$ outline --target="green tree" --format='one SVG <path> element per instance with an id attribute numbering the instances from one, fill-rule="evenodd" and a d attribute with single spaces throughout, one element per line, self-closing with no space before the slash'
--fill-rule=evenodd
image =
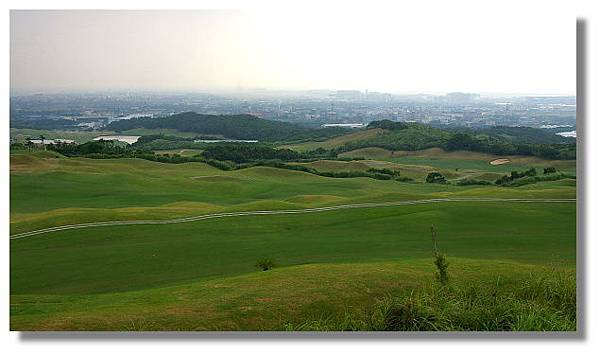
<path id="1" fill-rule="evenodd" d="M 45 139 L 45 136 L 44 135 L 40 135 L 40 137 L 41 143 L 44 149 L 45 151 L 46 149 L 46 144 L 44 143 Z"/>
<path id="2" fill-rule="evenodd" d="M 447 183 L 446 177 L 437 172 L 432 172 L 427 175 L 426 180 L 427 183 L 440 183 L 442 184 Z"/>

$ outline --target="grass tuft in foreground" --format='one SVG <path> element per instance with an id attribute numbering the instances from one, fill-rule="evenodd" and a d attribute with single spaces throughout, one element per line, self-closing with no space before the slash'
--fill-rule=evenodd
<path id="1" fill-rule="evenodd" d="M 316 331 L 497 331 L 575 331 L 577 327 L 576 316 L 576 286 L 574 273 L 554 270 L 539 276 L 532 276 L 516 285 L 504 285 L 500 278 L 495 284 L 487 286 L 481 285 L 443 286 L 436 282 L 423 287 L 414 289 L 405 296 L 390 296 L 377 300 L 371 308 L 357 312 L 347 311 L 338 317 L 332 316 L 307 321 L 298 325 L 286 324 L 284 329 L 289 330 Z"/>

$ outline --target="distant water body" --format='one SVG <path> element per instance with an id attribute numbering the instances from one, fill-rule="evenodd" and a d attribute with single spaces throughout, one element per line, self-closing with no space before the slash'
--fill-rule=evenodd
<path id="1" fill-rule="evenodd" d="M 572 131 L 561 132 L 555 133 L 558 135 L 565 137 L 576 137 L 576 131 L 574 130 Z"/>

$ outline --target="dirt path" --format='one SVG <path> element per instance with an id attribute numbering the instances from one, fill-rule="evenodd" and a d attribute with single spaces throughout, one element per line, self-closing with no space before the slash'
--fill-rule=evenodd
<path id="1" fill-rule="evenodd" d="M 441 198 L 437 199 L 432 199 L 369 203 L 349 204 L 314 208 L 283 210 L 263 210 L 239 212 L 230 212 L 201 215 L 174 219 L 156 220 L 134 220 L 97 222 L 66 225 L 47 228 L 15 234 L 10 236 L 11 240 L 20 239 L 53 232 L 75 229 L 110 226 L 137 225 L 160 225 L 184 223 L 218 218 L 263 215 L 297 214 L 321 212 L 345 209 L 362 208 L 373 208 L 408 205 L 439 203 L 456 202 L 495 202 L 518 203 L 575 203 L 576 199 L 524 199 L 515 198 L 511 199 L 493 198 Z"/>

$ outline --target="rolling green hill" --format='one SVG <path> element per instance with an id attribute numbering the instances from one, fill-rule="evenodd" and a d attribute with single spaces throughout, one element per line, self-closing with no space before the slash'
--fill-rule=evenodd
<path id="1" fill-rule="evenodd" d="M 455 151 L 451 152 L 445 151 L 439 148 L 433 148 L 415 151 L 393 151 L 382 148 L 372 147 L 353 150 L 338 155 L 343 158 L 357 158 L 374 159 L 380 161 L 386 161 L 408 165 L 429 166 L 438 169 L 447 169 L 465 173 L 469 171 L 500 173 L 504 171 L 519 170 L 524 170 L 529 167 L 534 167 L 541 170 L 545 167 L 552 166 L 565 172 L 573 174 L 576 172 L 576 160 L 551 160 L 528 156 L 521 156 L 509 155 L 501 156 L 483 153 L 464 151 Z M 490 163 L 498 159 L 507 159 L 509 162 L 499 165 L 493 165 Z"/>
<path id="2" fill-rule="evenodd" d="M 288 145 L 284 146 L 299 151 L 313 150 L 318 148 L 331 149 L 338 154 L 354 150 L 368 148 L 381 148 L 393 151 L 418 151 L 433 148 L 439 148 L 449 152 L 456 151 L 468 151 L 499 155 L 512 155 L 535 156 L 547 159 L 574 160 L 576 156 L 575 140 L 571 138 L 558 136 L 545 130 L 527 127 L 496 127 L 478 130 L 450 128 L 445 129 L 414 123 L 393 122 L 388 120 L 370 122 L 367 130 L 356 132 L 320 142 L 305 142 L 301 144 Z"/>
<path id="3" fill-rule="evenodd" d="M 260 206 L 316 207 L 332 204 L 444 197 L 463 194 L 472 189 L 494 194 L 499 197 L 574 197 L 574 189 L 566 187 L 555 187 L 553 182 L 545 182 L 541 191 L 532 188 L 510 189 L 412 184 L 363 178 L 339 179 L 319 176 L 298 171 L 259 167 L 230 171 L 223 171 L 203 163 L 166 164 L 137 159 L 107 159 L 67 158 L 50 151 L 32 153 L 22 152 L 11 154 L 11 231 L 15 233 L 56 225 L 101 220 L 179 217 L 194 214 L 248 209 Z M 415 165 L 406 165 L 377 160 L 355 162 L 332 162 L 327 160 L 309 164 L 323 171 L 336 171 L 349 164 L 355 170 L 357 164 L 378 168 L 390 168 L 421 181 L 432 168 Z M 462 171 L 453 176 L 453 170 L 447 170 L 448 177 L 455 178 L 484 174 L 484 170 Z M 498 172 L 509 173 L 510 169 L 501 165 Z M 304 196 L 329 196 L 325 198 L 304 199 Z"/>
<path id="4" fill-rule="evenodd" d="M 108 125 L 105 129 L 119 132 L 137 129 L 173 129 L 184 132 L 192 132 L 207 135 L 217 135 L 232 139 L 268 141 L 283 141 L 332 137 L 346 133 L 347 129 L 337 127 L 316 129 L 285 122 L 267 120 L 250 115 L 204 115 L 191 112 L 187 112 L 163 118 L 153 118 L 147 117 L 116 121 Z"/>
<path id="5" fill-rule="evenodd" d="M 166 164 L 139 159 L 104 159 L 70 158 L 51 151 L 20 151 L 11 153 L 11 235 L 49 227 L 100 221 L 157 220 L 230 212 L 236 215 L 173 224 L 93 226 L 35 235 L 10 241 L 11 295 L 11 329 L 75 330 L 80 329 L 117 330 L 328 330 L 401 330 L 388 318 L 397 309 L 409 307 L 432 321 L 415 325 L 417 329 L 458 330 L 575 330 L 576 202 L 576 188 L 574 179 L 547 181 L 518 187 L 441 185 L 421 182 L 432 166 L 419 161 L 407 164 L 374 155 L 368 160 L 347 162 L 326 160 L 303 163 L 320 170 L 356 170 L 373 167 L 397 169 L 421 178 L 411 183 L 367 178 L 331 178 L 299 171 L 260 166 L 226 172 L 203 163 Z M 430 226 L 436 225 L 439 249 L 449 256 L 450 286 L 441 289 L 436 281 L 432 257 Z M 233 212 L 293 210 L 353 204 L 441 199 L 454 199 L 449 201 L 273 214 L 238 215 Z M 488 156 L 430 151 L 428 158 L 439 158 L 439 165 L 486 161 Z M 256 271 L 255 262 L 262 258 L 275 259 L 276 268 L 265 272 Z M 457 178 L 471 174 L 493 174 L 487 170 L 474 166 L 455 172 Z M 467 200 L 463 198 L 536 199 L 531 201 Z M 508 173 L 511 167 L 497 165 L 498 173 Z M 533 160 L 519 162 L 529 167 Z"/>
<path id="6" fill-rule="evenodd" d="M 125 330 L 129 331 L 174 330 L 389 330 L 385 318 L 394 303 L 416 299 L 414 290 L 421 290 L 420 302 L 436 287 L 432 284 L 433 272 L 429 258 L 391 261 L 329 264 L 307 264 L 277 268 L 268 272 L 255 272 L 233 276 L 195 281 L 174 286 L 151 288 L 137 291 L 115 292 L 87 295 L 11 295 L 11 329 L 32 330 Z M 436 314 L 440 330 L 474 330 L 493 330 L 503 327 L 507 330 L 574 330 L 577 322 L 568 315 L 556 310 L 556 291 L 567 285 L 567 295 L 574 295 L 574 269 L 568 269 L 559 273 L 551 269 L 517 262 L 451 258 L 453 282 L 456 288 L 463 288 L 480 297 L 471 296 L 470 303 L 478 306 L 467 307 L 460 304 L 447 293 L 438 299 L 448 301 L 444 313 Z M 523 300 L 515 306 L 514 294 Z M 457 319 L 452 323 L 445 320 L 451 317 Z M 513 322 L 513 328 L 505 328 Z"/>

